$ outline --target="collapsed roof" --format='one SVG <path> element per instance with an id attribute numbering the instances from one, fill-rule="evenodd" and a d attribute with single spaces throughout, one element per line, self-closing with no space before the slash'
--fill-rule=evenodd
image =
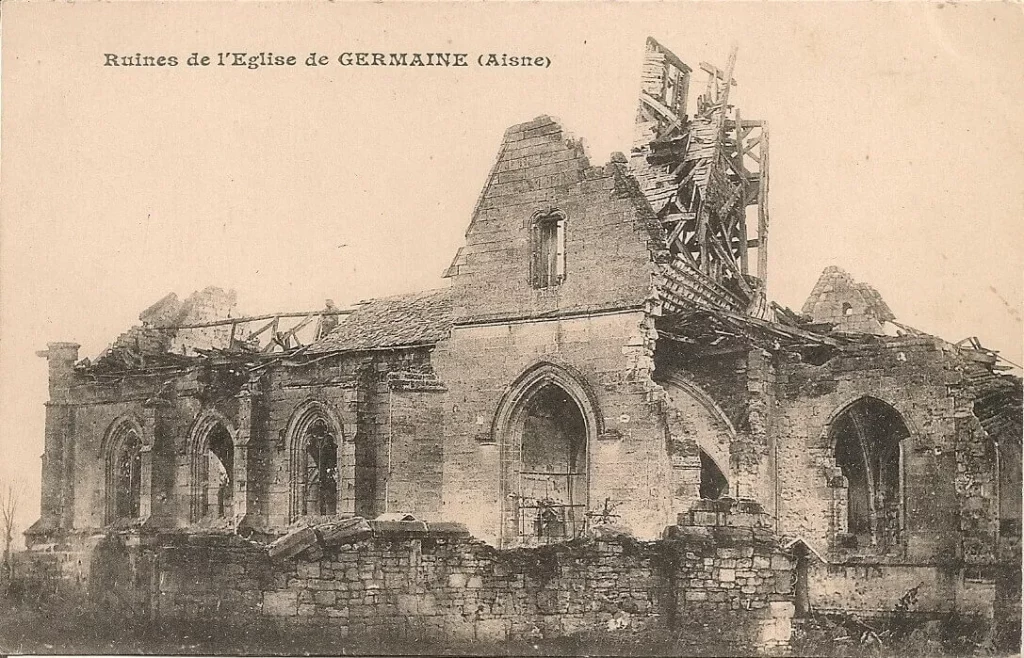
<path id="1" fill-rule="evenodd" d="M 836 267 L 825 268 L 800 315 L 766 300 L 768 217 L 768 131 L 766 122 L 744 119 L 731 100 L 737 51 L 733 48 L 725 70 L 700 62 L 708 80 L 691 117 L 686 113 L 693 69 L 652 38 L 647 40 L 632 152 L 626 167 L 618 159 L 613 170 L 641 205 L 653 242 L 661 246 L 653 259 L 660 275 L 655 281 L 662 315 L 658 323 L 660 335 L 676 342 L 716 346 L 738 340 L 778 348 L 802 350 L 810 360 L 850 342 L 869 342 L 882 334 L 923 334 L 898 322 L 877 291 Z M 448 336 L 454 321 L 451 290 L 443 289 L 370 300 L 340 311 L 329 300 L 324 310 L 233 318 L 235 294 L 211 286 L 182 301 L 171 293 L 140 314 L 141 325 L 120 336 L 95 364 L 83 363 L 94 372 L 179 364 L 207 356 L 240 357 L 258 362 L 277 352 L 294 356 L 432 345 Z M 756 229 L 747 225 L 748 208 L 756 208 Z M 756 257 L 756 276 L 750 273 L 752 259 Z"/>
<path id="2" fill-rule="evenodd" d="M 673 259 L 661 267 L 665 280 L 667 311 L 687 310 L 693 305 L 728 309 L 766 318 L 764 287 L 767 279 L 768 195 L 768 127 L 764 121 L 742 119 L 738 108 L 729 102 L 732 88 L 737 84 L 733 76 L 737 52 L 733 47 L 725 71 L 702 61 L 699 67 L 709 75 L 704 93 L 698 97 L 693 117 L 686 114 L 691 68 L 652 38 L 648 37 L 630 166 L 651 208 L 664 228 Z M 754 205 L 757 211 L 756 233 L 748 228 L 747 208 Z M 757 249 L 757 277 L 750 274 L 750 249 Z"/>

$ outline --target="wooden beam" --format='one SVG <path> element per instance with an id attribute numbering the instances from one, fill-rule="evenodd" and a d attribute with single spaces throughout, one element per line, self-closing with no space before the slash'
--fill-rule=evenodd
<path id="1" fill-rule="evenodd" d="M 640 98 L 643 104 L 653 110 L 662 118 L 670 124 L 679 122 L 679 117 L 668 107 L 656 99 L 645 92 L 641 91 Z"/>
<path id="2" fill-rule="evenodd" d="M 738 275 L 736 279 L 741 289 L 748 297 L 753 295 L 753 291 L 747 283 L 742 275 L 741 267 L 731 252 L 731 249 L 726 247 L 719 241 L 715 240 L 712 244 L 719 257 L 724 263 L 729 265 L 731 270 Z"/>
<path id="3" fill-rule="evenodd" d="M 305 317 L 310 314 L 325 316 L 333 316 L 348 315 L 354 312 L 351 308 L 346 310 L 293 312 L 283 313 L 277 313 L 254 316 L 248 316 L 236 318 L 229 318 L 201 323 L 178 325 L 157 326 L 156 329 L 192 329 L 231 325 L 278 318 L 288 318 Z"/>
<path id="4" fill-rule="evenodd" d="M 247 339 L 251 339 L 256 337 L 260 335 L 275 325 L 273 317 L 270 321 L 254 332 L 250 333 L 247 337 Z"/>
<path id="5" fill-rule="evenodd" d="M 761 141 L 759 146 L 760 168 L 758 203 L 758 277 L 761 281 L 763 287 L 767 292 L 767 267 L 769 219 L 767 201 L 769 186 L 769 132 L 767 122 L 762 127 Z"/>
<path id="6" fill-rule="evenodd" d="M 762 120 L 742 120 L 740 124 L 742 127 L 747 128 L 762 127 L 766 123 Z M 727 121 L 727 127 L 732 127 L 734 122 L 730 120 L 731 121 Z"/>
<path id="7" fill-rule="evenodd" d="M 830 337 L 810 332 L 790 326 L 785 326 L 765 320 L 725 309 L 714 309 L 713 312 L 736 321 L 753 325 L 771 332 L 786 336 L 808 340 L 819 344 L 823 344 L 835 347 L 839 346 L 839 342 Z"/>
<path id="8" fill-rule="evenodd" d="M 275 344 L 278 344 L 278 332 L 280 317 L 275 317 L 271 322 L 271 341 L 269 341 L 266 347 L 262 350 L 264 353 L 268 353 L 272 351 Z"/>
<path id="9" fill-rule="evenodd" d="M 733 192 L 723 205 L 718 211 L 719 217 L 726 217 L 732 208 L 745 192 L 745 187 L 741 184 L 735 188 Z"/>
<path id="10" fill-rule="evenodd" d="M 701 61 L 698 66 L 704 71 L 710 74 L 714 78 L 722 81 L 723 83 L 726 79 L 726 73 L 715 66 L 709 63 Z M 735 79 L 734 80 L 730 74 L 729 78 L 731 85 L 735 86 L 738 84 Z"/>
<path id="11" fill-rule="evenodd" d="M 744 213 L 744 217 L 738 223 L 740 246 L 740 262 L 743 276 L 747 275 L 749 271 L 749 258 L 748 253 L 749 245 L 749 241 L 747 237 L 747 229 L 746 224 L 745 211 L 740 211 Z"/>
<path id="12" fill-rule="evenodd" d="M 303 320 L 283 334 L 283 340 L 290 341 L 293 337 L 300 348 L 302 344 L 298 339 L 296 335 L 297 332 L 309 324 L 314 318 L 319 317 L 315 314 L 311 314 L 306 316 Z"/>

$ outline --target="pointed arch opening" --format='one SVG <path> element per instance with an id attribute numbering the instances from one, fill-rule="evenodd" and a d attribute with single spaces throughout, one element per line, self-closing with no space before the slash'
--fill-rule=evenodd
<path id="1" fill-rule="evenodd" d="M 233 431 L 229 422 L 218 414 L 210 413 L 200 419 L 194 427 L 191 442 L 191 469 L 190 486 L 191 500 L 190 521 L 194 523 L 204 521 L 230 520 L 234 518 L 235 465 Z"/>
<path id="2" fill-rule="evenodd" d="M 728 493 L 728 482 L 722 471 L 714 460 L 702 449 L 699 451 L 700 463 L 700 476 L 699 495 L 700 499 L 717 500 Z"/>
<path id="3" fill-rule="evenodd" d="M 519 535 L 523 537 L 532 537 L 542 542 L 559 541 L 576 536 L 581 531 L 586 509 L 586 485 L 587 447 L 585 421 L 576 403 L 567 392 L 556 384 L 545 384 L 524 405 L 518 498 L 520 502 Z"/>
<path id="4" fill-rule="evenodd" d="M 338 447 L 337 442 L 325 419 L 317 418 L 309 424 L 304 433 L 305 448 L 303 469 L 304 473 L 302 509 L 300 514 L 332 515 L 337 513 L 338 495 Z"/>
<path id="5" fill-rule="evenodd" d="M 108 434 L 106 444 L 106 455 L 105 474 L 106 486 L 104 523 L 108 524 L 140 518 L 141 508 L 142 480 L 142 448 L 141 429 L 136 424 L 126 420 L 114 424 Z"/>
<path id="6" fill-rule="evenodd" d="M 310 400 L 298 407 L 289 423 L 288 438 L 290 466 L 289 521 L 305 516 L 329 516 L 354 512 L 355 498 L 355 484 L 354 445 L 346 439 L 340 422 L 329 406 L 317 400 Z"/>
<path id="7" fill-rule="evenodd" d="M 584 531 L 589 502 L 589 450 L 599 431 L 599 420 L 590 390 L 579 379 L 564 368 L 550 364 L 543 364 L 525 373 L 502 400 L 495 422 L 494 432 L 501 447 L 501 540 L 503 545 L 533 545 L 565 541 L 578 536 Z"/>
<path id="8" fill-rule="evenodd" d="M 902 416 L 891 405 L 872 397 L 862 397 L 851 404 L 835 417 L 830 426 L 829 435 L 836 464 L 842 472 L 846 487 L 845 512 L 838 519 L 840 532 L 857 546 L 877 545 L 883 548 L 901 543 L 905 520 L 903 464 L 904 440 L 912 435 Z"/>

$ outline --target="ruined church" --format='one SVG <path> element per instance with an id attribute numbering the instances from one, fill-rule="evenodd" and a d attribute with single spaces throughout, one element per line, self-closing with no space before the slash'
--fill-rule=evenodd
<path id="1" fill-rule="evenodd" d="M 792 582 L 764 589 L 769 567 L 741 552 L 716 566 L 703 581 L 712 593 L 687 591 L 680 604 L 699 606 L 767 592 L 762 604 L 792 603 L 797 615 L 806 610 L 886 611 L 915 586 L 922 610 L 991 613 L 1008 597 L 998 575 L 1021 565 L 1021 380 L 1007 374 L 998 355 L 971 338 L 954 344 L 901 323 L 875 290 L 837 267 L 827 267 L 799 311 L 769 301 L 769 132 L 767 122 L 742 116 L 736 104 L 735 51 L 722 69 L 704 62 L 695 70 L 651 38 L 647 43 L 631 152 L 598 166 L 556 120 L 545 115 L 507 129 L 443 288 L 302 313 L 239 316 L 234 294 L 212 287 L 181 300 L 172 293 L 141 313 L 139 322 L 96 358 L 83 358 L 74 342 L 50 343 L 44 353 L 49 370 L 41 517 L 26 533 L 29 553 L 61 555 L 60 578 L 89 581 L 89 552 L 114 535 L 129 547 L 168 537 L 230 536 L 269 542 L 297 529 L 357 518 L 442 528 L 458 526 L 494 550 L 539 550 L 612 530 L 644 543 L 715 534 L 723 527 L 756 534 L 792 562 Z M 282 604 L 294 615 L 341 608 L 340 597 L 262 595 L 263 612 Z"/>

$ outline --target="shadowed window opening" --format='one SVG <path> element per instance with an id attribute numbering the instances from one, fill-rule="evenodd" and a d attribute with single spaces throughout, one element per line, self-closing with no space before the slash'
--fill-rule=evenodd
<path id="1" fill-rule="evenodd" d="M 113 457 L 110 476 L 112 481 L 113 505 L 111 521 L 137 518 L 140 514 L 141 482 L 141 441 L 134 430 L 128 430 L 115 447 Z"/>
<path id="2" fill-rule="evenodd" d="M 233 516 L 233 446 L 229 431 L 219 422 L 209 433 L 207 439 L 208 444 L 206 457 L 205 492 L 201 514 L 204 517 L 225 518 Z"/>
<path id="3" fill-rule="evenodd" d="M 887 404 L 872 398 L 864 398 L 854 403 L 833 422 L 831 433 L 836 463 L 847 481 L 846 514 L 846 532 L 855 537 L 858 546 L 877 545 L 884 547 L 899 543 L 903 527 L 902 441 L 911 434 L 899 414 Z"/>
<path id="4" fill-rule="evenodd" d="M 533 286 L 537 288 L 544 288 L 558 285 L 565 279 L 565 218 L 560 214 L 550 214 L 536 220 L 533 226 Z"/>
<path id="5" fill-rule="evenodd" d="M 728 484 L 726 478 L 717 465 L 702 449 L 700 452 L 700 461 L 701 465 L 700 478 L 699 495 L 701 499 L 717 500 L 728 492 Z"/>
<path id="6" fill-rule="evenodd" d="M 549 384 L 539 389 L 526 405 L 522 437 L 518 496 L 520 537 L 543 543 L 575 537 L 583 530 L 586 507 L 586 429 L 583 415 L 574 400 L 560 386 Z"/>
<path id="7" fill-rule="evenodd" d="M 305 482 L 302 514 L 331 515 L 337 513 L 338 493 L 338 445 L 325 419 L 319 418 L 310 423 L 305 433 Z"/>

